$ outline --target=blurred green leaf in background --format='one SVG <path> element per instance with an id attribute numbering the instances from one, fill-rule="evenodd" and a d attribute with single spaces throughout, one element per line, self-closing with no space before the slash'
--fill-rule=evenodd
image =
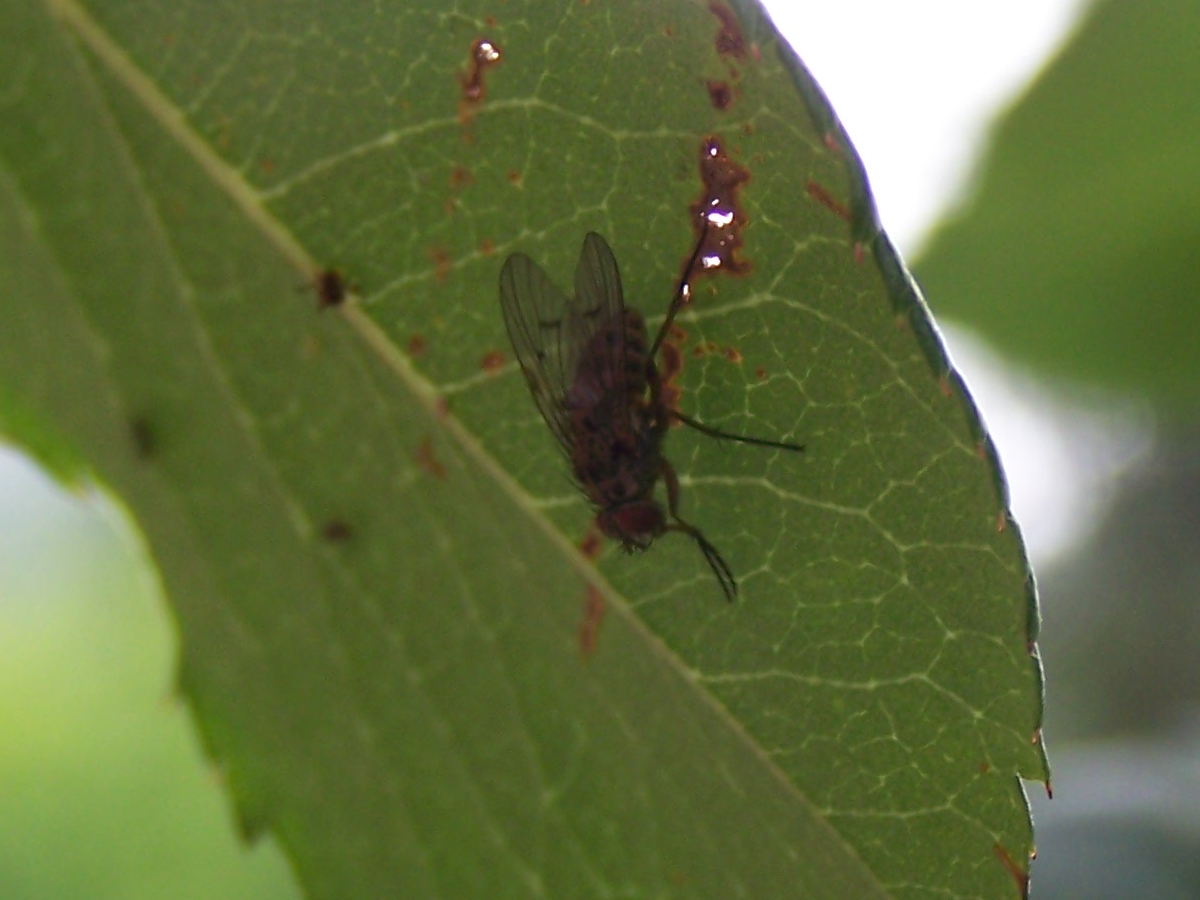
<path id="1" fill-rule="evenodd" d="M 1041 896 L 1179 898 L 1200 896 L 1200 603 L 1200 420 L 1200 302 L 1200 181 L 1199 6 L 1187 0 L 1137 4 L 1109 1 L 1092 4 L 1070 43 L 997 125 L 967 201 L 937 229 L 914 266 L 937 313 L 968 326 L 1013 360 L 1013 382 L 1038 375 L 1044 392 L 1067 399 L 1094 423 L 1086 428 L 1061 415 L 1068 464 L 1047 478 L 1084 484 L 1106 441 L 1141 448 L 1119 478 L 1090 484 L 1089 517 L 1074 526 L 1079 538 L 1065 555 L 1047 556 L 1032 542 L 1044 607 L 1043 645 L 1050 661 L 1047 733 L 1056 749 L 1055 800 L 1034 799 L 1039 855 L 1034 877 Z M 1030 444 L 1032 436 L 1015 431 L 1007 441 L 1003 426 L 989 415 L 1002 449 Z"/>
<path id="2" fill-rule="evenodd" d="M 0 507 L 0 797 L 0 883 L 9 900 L 53 898 L 284 898 L 298 896 L 287 863 L 273 841 L 264 841 L 248 852 L 231 826 L 222 775 L 200 753 L 188 710 L 173 697 L 174 638 L 141 550 L 120 538 L 130 533 L 128 524 L 103 519 L 94 494 L 64 497 L 42 478 L 26 477 L 22 491 L 11 487 L 26 464 L 8 452 L 0 453 L 5 502 Z"/>

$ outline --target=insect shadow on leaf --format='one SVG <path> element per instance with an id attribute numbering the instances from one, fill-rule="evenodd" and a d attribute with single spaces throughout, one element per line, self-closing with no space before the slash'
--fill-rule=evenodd
<path id="1" fill-rule="evenodd" d="M 576 270 L 574 296 L 565 295 L 529 256 L 517 252 L 506 259 L 500 275 L 500 301 L 508 334 L 537 408 L 567 457 L 575 482 L 596 509 L 596 525 L 604 535 L 620 542 L 626 552 L 645 550 L 659 536 L 671 530 L 689 535 L 696 543 L 730 602 L 737 596 L 735 576 L 717 549 L 699 529 L 678 515 L 680 487 L 675 471 L 662 454 L 662 444 L 672 418 L 712 438 L 799 452 L 804 446 L 730 433 L 705 424 L 674 409 L 663 398 L 663 380 L 654 359 L 675 318 L 690 296 L 689 277 L 700 255 L 709 227 L 707 223 L 688 261 L 665 318 L 651 343 L 640 311 L 625 306 L 617 261 L 605 239 L 592 231 L 585 236 Z M 665 482 L 667 497 L 666 513 L 653 495 L 659 478 Z"/>

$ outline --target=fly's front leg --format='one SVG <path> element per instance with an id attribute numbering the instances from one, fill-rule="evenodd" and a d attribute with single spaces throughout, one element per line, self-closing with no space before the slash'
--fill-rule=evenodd
<path id="1" fill-rule="evenodd" d="M 727 600 L 731 602 L 737 597 L 737 584 L 732 572 L 717 549 L 705 537 L 699 529 L 681 519 L 678 514 L 679 492 L 679 481 L 673 468 L 664 458 L 660 464 L 660 471 L 667 490 L 668 510 L 673 522 L 666 526 L 666 530 L 680 532 L 688 535 L 696 542 L 718 581 Z"/>

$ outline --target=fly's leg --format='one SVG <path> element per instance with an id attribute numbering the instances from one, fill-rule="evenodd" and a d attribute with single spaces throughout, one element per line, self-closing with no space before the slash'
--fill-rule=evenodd
<path id="1" fill-rule="evenodd" d="M 669 513 L 675 522 L 666 526 L 665 530 L 683 533 L 691 537 L 696 542 L 718 581 L 727 600 L 733 602 L 737 595 L 737 585 L 734 576 L 717 549 L 707 540 L 699 529 L 681 519 L 678 514 L 679 488 L 678 478 L 672 466 L 664 458 L 661 462 L 661 473 L 667 488 L 668 506 Z"/>
<path id="2" fill-rule="evenodd" d="M 665 318 L 649 350 L 648 358 L 653 361 L 660 346 L 678 313 L 690 296 L 690 291 L 689 277 L 701 253 L 710 225 L 709 220 L 705 218 L 701 234 L 689 259 L 683 270 L 676 292 Z"/>
<path id="3" fill-rule="evenodd" d="M 719 439 L 730 440 L 754 445 L 770 447 L 798 452 L 804 451 L 804 445 L 776 441 L 735 434 L 718 429 L 700 422 L 672 409 L 669 414 L 682 423 L 711 437 Z"/>

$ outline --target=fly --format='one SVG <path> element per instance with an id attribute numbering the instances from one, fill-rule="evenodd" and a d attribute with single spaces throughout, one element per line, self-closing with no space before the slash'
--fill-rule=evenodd
<path id="1" fill-rule="evenodd" d="M 689 259 L 663 322 L 651 343 L 640 311 L 625 306 L 617 262 L 605 239 L 592 231 L 585 236 L 576 270 L 574 297 L 566 296 L 531 258 L 519 252 L 508 257 L 500 274 L 500 300 L 508 334 L 536 406 L 566 455 L 576 484 L 596 509 L 596 527 L 628 552 L 644 550 L 658 537 L 669 531 L 684 533 L 695 541 L 729 601 L 735 599 L 738 584 L 723 557 L 699 529 L 678 515 L 680 487 L 676 473 L 661 451 L 663 441 L 672 419 L 714 438 L 799 452 L 804 446 L 729 433 L 697 421 L 672 408 L 663 398 L 663 381 L 654 358 L 690 291 L 688 279 L 701 253 L 708 226 Z M 653 496 L 660 477 L 666 485 L 667 511 Z"/>

